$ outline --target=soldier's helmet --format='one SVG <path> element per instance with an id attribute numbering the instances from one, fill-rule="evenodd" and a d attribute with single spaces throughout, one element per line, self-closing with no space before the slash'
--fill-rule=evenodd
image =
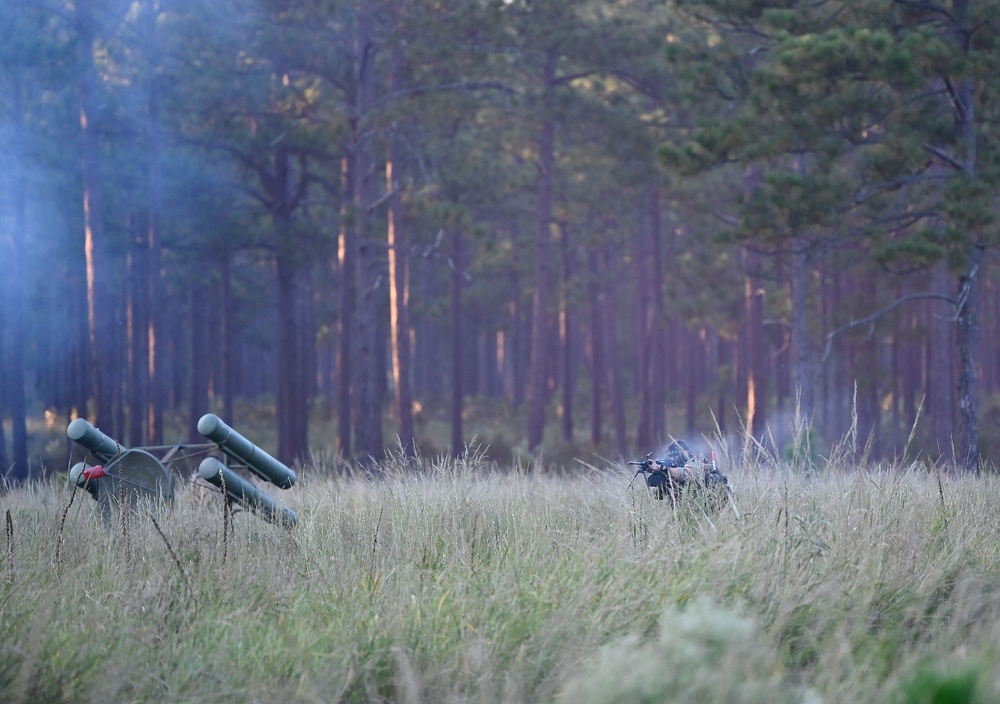
<path id="1" fill-rule="evenodd" d="M 694 458 L 694 455 L 687 443 L 682 440 L 678 440 L 671 443 L 667 448 L 664 459 L 669 467 L 681 467 Z"/>

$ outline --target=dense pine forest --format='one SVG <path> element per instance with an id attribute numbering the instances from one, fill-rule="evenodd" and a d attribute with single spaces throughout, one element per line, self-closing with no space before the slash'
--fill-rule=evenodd
<path id="1" fill-rule="evenodd" d="M 972 473 L 990 469 L 1000 433 L 1000 268 L 996 266 L 1000 129 L 1000 2 L 727 0 L 16 0 L 0 4 L 0 342 L 0 473 L 14 481 L 64 466 L 66 446 L 44 441 L 81 415 L 130 447 L 194 440 L 196 419 L 211 409 L 233 424 L 273 428 L 275 453 L 293 463 L 325 449 L 358 462 L 380 461 L 387 452 L 460 454 L 473 441 L 525 455 L 642 455 L 672 438 L 744 432 L 780 452 L 795 418 L 804 420 L 817 448 L 851 434 L 870 459 L 929 458 Z"/>

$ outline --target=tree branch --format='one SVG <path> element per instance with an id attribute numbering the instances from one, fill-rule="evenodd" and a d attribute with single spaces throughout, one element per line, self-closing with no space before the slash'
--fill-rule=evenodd
<path id="1" fill-rule="evenodd" d="M 307 193 L 309 180 L 307 165 L 307 156 L 304 154 L 298 154 L 299 168 L 299 177 L 295 192 L 292 197 L 289 206 L 289 211 L 293 211 L 298 208 L 304 199 Z"/>
<path id="2" fill-rule="evenodd" d="M 828 359 L 831 350 L 833 338 L 860 326 L 867 325 L 874 327 L 874 322 L 903 304 L 915 300 L 924 300 L 929 299 L 946 301 L 954 306 L 959 302 L 953 297 L 938 293 L 920 293 L 903 296 L 882 309 L 871 315 L 855 321 L 827 333 L 825 350 L 822 358 L 824 362 Z"/>
<path id="3" fill-rule="evenodd" d="M 955 22 L 953 15 L 944 7 L 936 3 L 928 2 L 924 2 L 916 0 L 894 0 L 896 3 L 912 9 L 925 11 L 941 15 L 950 22 Z"/>
<path id="4" fill-rule="evenodd" d="M 982 256 L 977 256 L 968 271 L 962 276 L 961 283 L 961 287 L 958 298 L 956 302 L 956 320 L 963 315 L 966 304 L 972 288 L 977 278 L 978 273 L 982 260 Z M 975 248 L 984 253 L 987 248 L 980 246 Z"/>
<path id="5" fill-rule="evenodd" d="M 274 206 L 274 201 L 264 194 L 251 187 L 237 186 L 235 190 L 242 192 L 258 202 L 269 212 Z"/>
<path id="6" fill-rule="evenodd" d="M 865 183 L 854 194 L 847 208 L 842 209 L 842 211 L 852 208 L 863 203 L 872 198 L 890 191 L 894 191 L 917 182 L 921 182 L 935 178 L 920 172 L 889 181 Z"/>
<path id="7" fill-rule="evenodd" d="M 658 101 L 662 101 L 662 92 L 630 73 L 624 70 L 619 69 L 611 72 L 611 74 L 641 94 Z"/>
<path id="8" fill-rule="evenodd" d="M 448 83 L 433 85 L 425 85 L 396 89 L 390 94 L 372 103 L 372 107 L 377 107 L 397 98 L 416 96 L 422 94 L 443 91 L 468 90 L 499 90 L 516 95 L 517 90 L 504 83 L 496 81 L 462 81 L 460 82 Z"/>
<path id="9" fill-rule="evenodd" d="M 945 161 L 957 170 L 965 171 L 965 164 L 945 150 L 930 144 L 924 144 L 923 148 L 935 156 Z"/>
<path id="10" fill-rule="evenodd" d="M 597 70 L 587 70 L 564 75 L 556 78 L 555 79 L 552 85 L 557 86 L 572 82 L 572 81 L 599 73 Z"/>

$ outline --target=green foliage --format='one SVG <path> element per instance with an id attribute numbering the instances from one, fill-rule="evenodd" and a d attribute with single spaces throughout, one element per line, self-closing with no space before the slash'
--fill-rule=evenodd
<path id="1" fill-rule="evenodd" d="M 883 240 L 877 238 L 872 247 L 872 253 L 875 261 L 884 266 L 910 266 L 918 268 L 927 267 L 942 259 L 945 251 L 942 241 L 941 229 L 927 228 L 915 230 L 909 237 L 890 237 Z"/>
<path id="2" fill-rule="evenodd" d="M 805 473 L 815 472 L 823 468 L 826 464 L 829 454 L 827 447 L 815 426 L 809 423 L 802 423 L 791 441 L 782 449 L 782 456 L 797 471 Z"/>
<path id="3" fill-rule="evenodd" d="M 995 186 L 981 178 L 972 178 L 964 175 L 949 180 L 946 188 L 942 212 L 959 242 L 965 241 L 970 238 L 978 240 L 988 233 L 995 231 L 996 215 L 995 211 L 996 193 Z"/>
<path id="4" fill-rule="evenodd" d="M 977 686 L 981 676 L 980 669 L 975 667 L 949 673 L 941 672 L 940 667 L 929 663 L 921 666 L 903 686 L 896 700 L 901 704 L 973 704 L 979 700 L 976 696 Z"/>
<path id="5" fill-rule="evenodd" d="M 955 86 L 958 81 L 973 81 L 976 96 L 993 93 L 993 76 L 974 67 L 995 63 L 996 30 L 991 30 L 967 48 L 930 21 L 943 19 L 894 3 L 888 8 L 857 2 L 831 15 L 813 6 L 795 2 L 698 2 L 704 32 L 684 37 L 688 52 L 672 47 L 672 56 L 685 63 L 682 82 L 694 91 L 705 85 L 698 71 L 731 76 L 734 62 L 743 67 L 746 91 L 734 97 L 725 116 L 713 112 L 683 141 L 660 150 L 665 165 L 686 174 L 734 161 L 761 164 L 772 192 L 748 199 L 743 208 L 753 224 L 744 235 L 752 238 L 782 226 L 797 234 L 838 223 L 834 212 L 883 223 L 876 229 L 884 239 L 873 246 L 877 258 L 886 258 L 894 247 L 912 261 L 947 255 L 960 264 L 950 251 L 996 239 L 993 206 L 992 155 L 982 159 L 986 170 L 977 170 L 975 152 L 947 91 L 926 90 L 931 85 Z M 897 235 L 908 216 L 894 211 L 900 199 L 894 193 L 905 187 L 913 208 L 923 208 L 940 216 L 953 243 L 948 252 L 924 247 L 915 258 L 919 245 Z M 988 99 L 978 99 L 973 129 L 982 154 L 990 155 L 995 112 Z M 944 155 L 937 169 L 928 169 L 930 153 Z M 833 189 L 818 181 L 797 187 L 796 179 L 816 178 L 815 173 Z M 695 51 L 693 47 L 706 40 L 711 50 Z M 945 173 L 943 192 L 932 185 Z"/>
<path id="6" fill-rule="evenodd" d="M 604 646 L 592 660 L 584 663 L 579 676 L 571 682 L 565 694 L 569 700 L 589 704 L 622 702 L 713 701 L 740 702 L 802 702 L 807 700 L 803 693 L 774 676 L 777 668 L 776 658 L 753 621 L 737 610 L 718 606 L 705 599 L 696 598 L 681 606 L 667 606 L 660 617 L 656 635 L 652 639 L 638 632 Z M 737 668 L 745 674 L 737 678 L 731 675 Z"/>

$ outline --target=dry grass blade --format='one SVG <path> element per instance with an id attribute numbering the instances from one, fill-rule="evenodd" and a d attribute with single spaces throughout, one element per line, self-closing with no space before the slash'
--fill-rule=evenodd
<path id="1" fill-rule="evenodd" d="M 376 563 L 376 555 L 379 538 L 379 532 L 381 527 L 384 510 L 384 506 L 380 506 L 379 513 L 375 529 L 371 549 L 371 556 L 369 566 L 369 584 L 374 588 L 375 583 Z"/>
<path id="2" fill-rule="evenodd" d="M 231 515 L 230 502 L 223 469 L 220 465 L 219 475 L 221 486 L 221 490 L 223 505 L 222 518 L 223 516 L 223 546 L 222 563 L 225 564 L 227 559 L 228 553 L 229 531 Z"/>
<path id="3" fill-rule="evenodd" d="M 190 600 L 195 604 L 195 593 L 187 574 L 172 544 L 160 526 L 154 515 L 151 512 L 148 517 L 158 535 L 159 535 L 165 545 L 172 560 L 178 570 L 185 585 Z"/>
<path id="4" fill-rule="evenodd" d="M 73 483 L 71 493 L 68 501 L 62 513 L 56 542 L 55 555 L 54 559 L 57 572 L 61 567 L 61 550 L 63 543 L 65 525 L 68 514 L 73 504 L 79 487 L 74 481 Z"/>
<path id="5" fill-rule="evenodd" d="M 118 462 L 119 504 L 118 502 L 121 521 L 120 525 L 122 538 L 127 538 L 127 533 L 128 512 L 126 509 L 126 494 L 124 474 L 124 465 L 121 446 L 116 439 L 116 458 Z"/>
<path id="6" fill-rule="evenodd" d="M 5 512 L 5 534 L 6 556 L 6 565 L 7 579 L 8 583 L 14 583 L 15 564 L 14 557 L 14 535 L 12 515 L 9 507 Z"/>

